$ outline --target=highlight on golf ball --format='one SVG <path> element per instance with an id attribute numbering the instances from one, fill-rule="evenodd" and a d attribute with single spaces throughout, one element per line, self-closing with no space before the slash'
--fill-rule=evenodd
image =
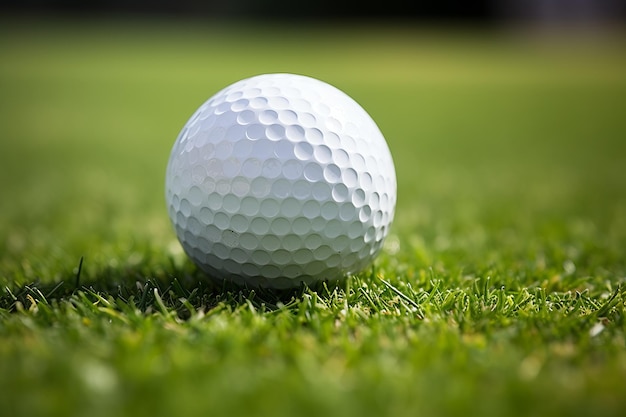
<path id="1" fill-rule="evenodd" d="M 223 89 L 207 100 L 188 120 L 174 144 L 166 171 L 166 197 L 169 216 L 184 251 L 209 277 L 255 288 L 290 288 L 325 281 L 339 281 L 349 274 L 357 273 L 370 264 L 379 252 L 393 220 L 397 189 L 394 163 L 386 141 L 374 121 L 358 103 L 337 88 L 313 78 L 291 74 L 263 74 L 239 81 Z"/>

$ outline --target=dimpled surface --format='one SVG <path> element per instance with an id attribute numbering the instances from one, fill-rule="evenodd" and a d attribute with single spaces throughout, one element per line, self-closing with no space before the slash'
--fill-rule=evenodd
<path id="1" fill-rule="evenodd" d="M 385 139 L 374 122 L 361 106 L 344 93 L 332 86 L 316 79 L 292 74 L 265 74 L 236 82 L 213 96 L 196 111 L 184 126 L 173 147 L 166 172 L 166 196 L 169 214 L 178 238 L 189 257 L 212 278 L 231 281 L 252 287 L 287 288 L 324 280 L 336 281 L 367 266 L 379 252 L 393 219 L 396 200 L 396 179 L 393 161 Z"/>

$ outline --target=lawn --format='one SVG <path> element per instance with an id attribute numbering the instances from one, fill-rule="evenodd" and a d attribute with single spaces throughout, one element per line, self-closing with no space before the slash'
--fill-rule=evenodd
<path id="1" fill-rule="evenodd" d="M 11 416 L 183 416 L 200 415 L 343 416 L 591 416 L 622 416 L 626 409 L 626 56 L 623 34 L 585 36 L 497 31 L 464 31 L 376 25 L 345 27 L 148 21 L 3 20 L 0 33 L 0 414 Z M 265 72 L 292 72 L 313 76 L 339 87 L 358 101 L 380 125 L 394 157 L 398 179 L 398 205 L 391 233 L 374 265 L 341 285 L 279 293 L 213 285 L 185 258 L 168 221 L 164 199 L 164 173 L 171 146 L 187 118 L 207 97 L 236 80 Z"/>

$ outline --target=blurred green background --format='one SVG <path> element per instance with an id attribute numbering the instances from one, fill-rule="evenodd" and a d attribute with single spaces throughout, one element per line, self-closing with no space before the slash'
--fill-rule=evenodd
<path id="1" fill-rule="evenodd" d="M 375 25 L 276 27 L 255 23 L 228 25 L 157 21 L 63 21 L 29 20 L 3 23 L 0 47 L 0 136 L 0 180 L 3 186 L 1 235 L 2 268 L 23 269 L 25 261 L 33 268 L 39 256 L 78 260 L 84 254 L 92 264 L 110 259 L 109 246 L 125 246 L 121 252 L 133 253 L 133 245 L 148 241 L 160 248 L 176 247 L 165 213 L 163 193 L 164 170 L 174 138 L 192 112 L 216 91 L 239 79 L 265 72 L 295 72 L 319 78 L 349 93 L 368 110 L 386 136 L 396 162 L 399 185 L 397 231 L 404 230 L 403 239 L 454 245 L 454 239 L 502 239 L 518 230 L 541 234 L 542 223 L 568 219 L 603 234 L 603 239 L 623 239 L 625 143 L 626 120 L 623 116 L 626 93 L 624 42 L 618 35 L 596 38 L 504 31 L 463 31 Z"/>

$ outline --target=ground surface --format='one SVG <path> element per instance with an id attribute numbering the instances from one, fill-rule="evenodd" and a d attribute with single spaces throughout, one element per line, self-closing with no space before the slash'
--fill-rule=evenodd
<path id="1" fill-rule="evenodd" d="M 505 33 L 463 33 L 381 28 L 276 28 L 162 23 L 42 21 L 2 23 L 0 33 L 0 402 L 3 414 L 12 416 L 251 415 L 293 416 L 622 415 L 626 407 L 626 174 L 626 59 L 623 37 L 597 39 Z M 369 111 L 386 136 L 395 159 L 399 183 L 399 200 L 394 228 L 376 265 L 339 287 L 278 294 L 214 287 L 185 259 L 169 225 L 163 199 L 163 178 L 170 147 L 183 124 L 199 104 L 219 89 L 239 79 L 263 72 L 296 72 L 319 78 L 347 91 Z"/>

